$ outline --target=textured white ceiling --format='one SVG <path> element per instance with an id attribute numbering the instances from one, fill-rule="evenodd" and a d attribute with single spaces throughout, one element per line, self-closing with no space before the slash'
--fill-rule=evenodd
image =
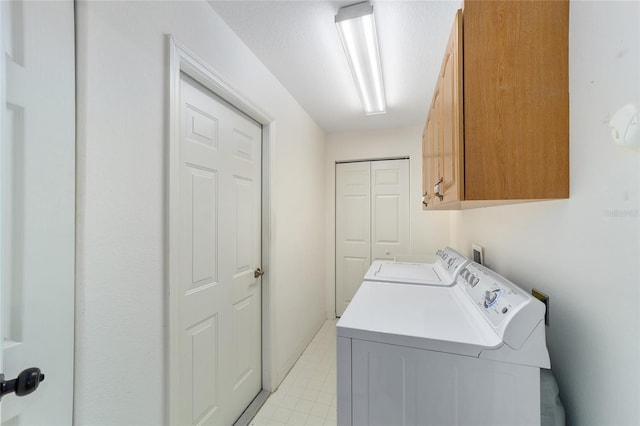
<path id="1" fill-rule="evenodd" d="M 425 119 L 456 10 L 461 7 L 461 0 L 426 0 L 410 1 L 400 0 L 372 1 L 378 33 L 387 103 L 387 113 L 382 115 L 365 116 L 334 24 L 334 17 L 339 8 L 360 1 L 246 1 L 242 0 L 228 1 L 212 0 L 210 5 L 299 102 L 312 118 L 328 133 L 421 125 Z"/>

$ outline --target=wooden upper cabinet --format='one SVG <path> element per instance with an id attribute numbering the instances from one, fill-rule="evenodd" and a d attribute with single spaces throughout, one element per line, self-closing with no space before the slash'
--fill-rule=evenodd
<path id="1" fill-rule="evenodd" d="M 431 124 L 430 117 L 428 117 L 424 128 L 422 140 L 422 177 L 423 199 L 423 208 L 427 208 L 431 204 L 432 198 L 432 193 L 428 189 L 431 182 L 432 170 L 433 165 L 432 161 L 434 154 L 431 144 L 432 143 L 431 134 Z"/>
<path id="2" fill-rule="evenodd" d="M 462 200 L 464 192 L 463 179 L 464 168 L 463 164 L 462 91 L 462 46 L 460 42 L 462 38 L 462 11 L 458 11 L 447 47 L 427 120 L 423 137 L 423 161 L 427 162 L 423 167 L 423 186 L 424 198 L 423 209 L 440 208 Z"/>
<path id="3" fill-rule="evenodd" d="M 441 151 L 442 167 L 440 179 L 442 179 L 441 190 L 443 197 L 442 203 L 446 204 L 459 201 L 464 199 L 464 181 L 462 109 L 463 102 L 462 97 L 462 20 L 461 11 L 457 12 L 445 54 L 439 79 L 439 84 L 441 96 L 440 107 L 440 126 L 442 130 Z"/>
<path id="4" fill-rule="evenodd" d="M 441 155 L 442 149 L 440 121 L 439 117 L 440 115 L 440 97 L 438 91 L 435 92 L 423 135 L 423 208 L 431 207 L 434 205 L 441 205 L 442 201 L 436 196 L 433 189 L 435 183 L 442 174 L 442 157 Z"/>
<path id="5" fill-rule="evenodd" d="M 424 176 L 424 191 L 430 194 L 441 177 L 440 194 L 444 197 L 441 202 L 435 193 L 426 208 L 463 208 L 522 201 L 561 198 L 569 198 L 569 184 L 568 5 L 568 0 L 543 1 L 473 0 L 465 1 L 462 12 L 458 10 L 443 62 L 434 98 L 428 119 L 438 122 L 440 141 L 437 152 L 423 154 L 423 158 L 439 157 L 437 177 Z M 423 150 L 434 146 L 423 141 Z"/>

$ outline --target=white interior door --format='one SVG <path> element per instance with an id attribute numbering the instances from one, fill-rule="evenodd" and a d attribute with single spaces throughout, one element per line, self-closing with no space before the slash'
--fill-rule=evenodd
<path id="1" fill-rule="evenodd" d="M 359 287 L 372 259 L 393 259 L 396 255 L 409 254 L 409 159 L 341 163 L 336 166 L 336 315 L 341 316 Z"/>
<path id="2" fill-rule="evenodd" d="M 372 223 L 371 260 L 386 259 L 392 259 L 396 256 L 409 254 L 409 159 L 400 159 L 399 160 L 377 161 L 371 163 L 371 218 Z"/>
<path id="3" fill-rule="evenodd" d="M 336 310 L 336 315 L 341 316 L 357 290 L 371 262 L 371 163 L 366 162 L 336 164 Z"/>
<path id="4" fill-rule="evenodd" d="M 39 2 L 2 0 L 0 5 L 2 58 L 1 79 L 2 111 L 0 121 L 1 146 L 0 151 L 0 230 L 1 252 L 0 269 L 2 341 L 2 371 L 7 379 L 12 379 L 21 371 L 29 367 L 39 367 L 46 376 L 35 393 L 19 398 L 12 393 L 2 398 L 2 425 L 68 425 L 72 423 L 73 395 L 75 216 L 75 73 L 74 50 L 74 1 Z"/>
<path id="5" fill-rule="evenodd" d="M 253 273 L 260 266 L 261 220 L 261 127 L 217 98 L 213 93 L 182 73 L 180 86 L 181 120 L 180 153 L 180 235 L 179 239 L 181 300 L 180 313 L 180 425 L 205 424 L 228 425 L 233 423 L 261 390 L 261 278 Z"/>

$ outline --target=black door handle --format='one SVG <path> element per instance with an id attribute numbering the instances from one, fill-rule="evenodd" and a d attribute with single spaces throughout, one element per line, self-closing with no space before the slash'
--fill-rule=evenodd
<path id="1" fill-rule="evenodd" d="M 39 368 L 28 368 L 20 373 L 15 379 L 5 381 L 4 374 L 0 374 L 0 399 L 7 394 L 15 392 L 16 396 L 24 396 L 29 394 L 36 390 L 41 382 L 46 378 Z"/>

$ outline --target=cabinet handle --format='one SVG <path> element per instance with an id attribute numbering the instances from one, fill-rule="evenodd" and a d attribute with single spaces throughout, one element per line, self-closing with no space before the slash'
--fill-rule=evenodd
<path id="1" fill-rule="evenodd" d="M 444 197 L 441 193 L 441 184 L 443 183 L 443 179 L 442 176 L 434 186 L 434 195 L 441 201 L 442 201 Z"/>

